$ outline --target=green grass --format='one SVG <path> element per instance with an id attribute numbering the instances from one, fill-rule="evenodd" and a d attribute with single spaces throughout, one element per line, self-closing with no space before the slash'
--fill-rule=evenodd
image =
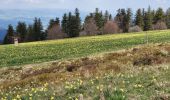
<path id="1" fill-rule="evenodd" d="M 140 32 L 138 33 L 119 34 L 109 35 L 97 36 L 87 37 L 83 37 L 70 39 L 56 40 L 39 42 L 23 43 L 16 47 L 13 45 L 6 45 L 0 46 L 0 67 L 14 66 L 17 65 L 30 64 L 49 61 L 65 59 L 79 57 L 86 56 L 99 53 L 105 52 L 122 49 L 129 48 L 136 45 L 143 44 L 144 44 L 145 34 L 146 32 Z M 167 30 L 163 31 L 150 31 L 146 33 L 148 33 L 149 37 L 149 43 L 153 43 L 166 42 L 170 41 L 170 30 Z"/>
<path id="2" fill-rule="evenodd" d="M 134 48 L 118 52 L 105 53 L 100 56 L 86 57 L 82 58 L 56 62 L 49 62 L 46 66 L 46 63 L 42 63 L 37 65 L 32 65 L 28 67 L 24 65 L 20 68 L 10 68 L 0 69 L 0 100 L 56 100 L 80 100 L 79 95 L 83 96 L 84 100 L 99 100 L 103 98 L 106 100 L 162 100 L 170 100 L 170 51 L 170 43 L 160 43 L 158 44 L 151 44 L 142 46 L 138 46 Z M 72 71 L 67 70 L 72 66 Z M 139 61 L 137 65 L 133 63 Z M 145 63 L 147 62 L 146 57 L 150 63 Z M 33 67 L 39 67 L 36 69 Z"/>

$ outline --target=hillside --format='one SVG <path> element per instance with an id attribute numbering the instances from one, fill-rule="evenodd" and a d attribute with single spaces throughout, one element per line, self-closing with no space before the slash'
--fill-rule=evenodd
<path id="1" fill-rule="evenodd" d="M 103 35 L 99 36 L 83 37 L 68 39 L 59 40 L 47 41 L 39 42 L 23 43 L 16 47 L 13 45 L 6 45 L 0 46 L 0 67 L 14 66 L 18 65 L 29 64 L 59 60 L 73 58 L 81 57 L 85 56 L 94 55 L 105 52 L 114 51 L 129 48 L 137 45 L 141 45 L 147 43 L 145 42 L 146 37 L 145 36 L 146 32 L 141 32 L 137 33 L 129 33 L 119 34 Z M 148 33 L 149 43 L 154 43 L 169 42 L 170 40 L 170 30 L 165 30 L 163 31 L 150 31 L 146 33 Z"/>
<path id="2" fill-rule="evenodd" d="M 58 61 L 46 63 L 27 65 L 19 67 L 1 68 L 0 71 L 0 99 L 4 100 L 8 99 L 9 100 L 19 99 L 26 100 L 76 100 L 137 100 L 170 100 L 170 62 L 170 43 L 160 43 L 158 44 L 151 44 L 143 46 L 138 46 L 133 48 L 114 52 L 104 53 L 97 56 L 84 57 L 76 59 L 72 59 L 63 61 Z"/>

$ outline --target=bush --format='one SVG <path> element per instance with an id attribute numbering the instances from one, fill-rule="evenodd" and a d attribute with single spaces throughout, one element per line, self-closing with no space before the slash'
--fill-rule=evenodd
<path id="1" fill-rule="evenodd" d="M 107 21 L 107 22 L 104 26 L 104 31 L 103 29 L 104 34 L 117 33 L 118 33 L 119 29 L 118 25 L 116 25 L 118 24 L 112 21 Z"/>
<path id="2" fill-rule="evenodd" d="M 166 23 L 165 23 L 161 21 L 158 22 L 154 25 L 152 26 L 153 30 L 162 30 L 167 29 Z"/>
<path id="3" fill-rule="evenodd" d="M 129 32 L 141 32 L 143 30 L 138 26 L 134 26 L 129 28 Z"/>
<path id="4" fill-rule="evenodd" d="M 97 35 L 98 33 L 98 28 L 94 19 L 95 18 L 89 18 L 89 19 L 85 21 L 84 27 L 84 31 L 80 33 L 80 36 L 88 36 Z"/>

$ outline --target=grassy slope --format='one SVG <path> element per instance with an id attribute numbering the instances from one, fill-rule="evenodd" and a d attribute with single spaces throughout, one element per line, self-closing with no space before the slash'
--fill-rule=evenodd
<path id="1" fill-rule="evenodd" d="M 145 33 L 147 32 L 142 32 L 138 33 L 121 34 L 107 35 L 101 36 L 83 37 L 71 39 L 58 40 L 50 41 L 38 42 L 26 43 L 20 44 L 17 48 L 12 45 L 0 46 L 0 67 L 12 66 L 16 65 L 29 64 L 40 62 L 44 62 L 69 58 L 72 58 L 86 56 L 93 54 L 121 49 L 132 47 L 132 46 L 142 44 L 144 43 Z M 148 32 L 149 36 L 149 42 L 157 43 L 158 42 L 165 42 L 170 40 L 170 30 L 165 30 L 167 31 L 152 31 Z"/>
<path id="2" fill-rule="evenodd" d="M 170 44 L 156 44 L 152 45 L 135 47 L 135 48 L 123 51 L 108 53 L 98 56 L 90 57 L 86 57 L 79 59 L 74 59 L 60 62 L 51 62 L 47 65 L 40 64 L 45 68 L 38 67 L 38 70 L 34 65 L 30 66 L 25 66 L 21 68 L 13 69 L 14 68 L 4 69 L 0 69 L 0 99 L 5 100 L 21 100 L 55 100 L 78 100 L 80 94 L 82 94 L 85 100 L 98 100 L 104 98 L 107 100 L 170 100 Z"/>

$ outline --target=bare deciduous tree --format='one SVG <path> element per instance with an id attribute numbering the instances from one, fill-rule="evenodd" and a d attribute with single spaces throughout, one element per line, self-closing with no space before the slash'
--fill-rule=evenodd
<path id="1" fill-rule="evenodd" d="M 61 28 L 60 25 L 53 25 L 53 27 L 48 30 L 48 32 L 47 36 L 48 34 L 47 39 L 51 40 L 54 39 L 61 39 L 66 37 L 68 36 L 64 33 L 63 33 Z"/>
<path id="2" fill-rule="evenodd" d="M 89 35 L 87 36 L 93 35 L 97 35 L 98 31 L 98 28 L 94 19 L 93 18 L 89 18 L 89 19 L 85 21 L 84 27 L 84 31 L 80 33 L 82 34 L 80 35 Z"/>
<path id="3" fill-rule="evenodd" d="M 105 25 L 104 24 L 104 29 L 103 30 L 104 34 L 118 33 L 119 32 L 119 28 L 117 24 L 118 23 L 116 23 L 113 21 L 107 21 Z"/>
<path id="4" fill-rule="evenodd" d="M 153 30 L 162 30 L 167 29 L 166 23 L 161 21 L 158 22 L 154 25 L 152 26 Z"/>
<path id="5" fill-rule="evenodd" d="M 138 26 L 137 25 L 129 28 L 129 32 L 141 32 L 143 30 Z"/>

